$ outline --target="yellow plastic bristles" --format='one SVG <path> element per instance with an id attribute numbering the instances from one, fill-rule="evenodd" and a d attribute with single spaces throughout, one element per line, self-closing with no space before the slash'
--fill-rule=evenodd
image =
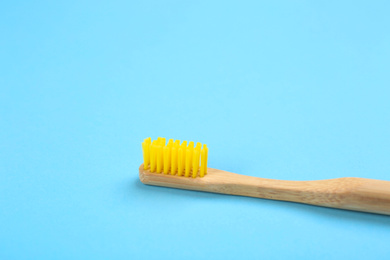
<path id="1" fill-rule="evenodd" d="M 192 164 L 192 159 L 194 147 L 194 142 L 191 141 L 188 146 L 186 150 L 186 154 L 185 169 L 185 177 L 189 177 L 190 175 L 191 168 Z"/>
<path id="2" fill-rule="evenodd" d="M 204 177 L 205 173 L 205 166 L 206 152 L 204 147 L 201 151 L 201 161 L 200 172 L 199 176 L 202 177 Z"/>
<path id="3" fill-rule="evenodd" d="M 201 143 L 198 142 L 194 150 L 193 158 L 192 171 L 192 177 L 194 178 L 196 177 L 198 173 L 200 157 Z"/>
<path id="4" fill-rule="evenodd" d="M 163 164 L 164 170 L 164 174 L 168 174 L 170 166 L 171 158 L 171 148 L 167 146 L 163 147 L 163 160 L 164 160 Z"/>
<path id="5" fill-rule="evenodd" d="M 171 157 L 171 175 L 175 175 L 177 169 L 177 165 L 178 153 L 177 146 L 174 145 L 172 148 Z"/>
<path id="6" fill-rule="evenodd" d="M 150 148 L 150 170 L 151 172 L 155 172 L 156 168 L 156 148 L 157 144 L 156 146 L 157 141 L 155 140 L 151 143 Z"/>
<path id="7" fill-rule="evenodd" d="M 157 173 L 161 173 L 162 172 L 163 164 L 163 147 L 162 145 L 158 145 L 157 148 Z"/>
<path id="8" fill-rule="evenodd" d="M 203 168 L 204 174 L 205 176 L 207 173 L 207 166 L 208 152 L 208 148 L 206 144 L 204 144 L 203 147 L 202 151 L 203 149 L 204 151 L 204 160 L 202 159 L 201 167 Z M 203 177 L 202 175 L 201 177 Z"/>
<path id="9" fill-rule="evenodd" d="M 181 145 L 179 140 L 170 139 L 166 143 L 166 138 L 158 137 L 157 140 L 153 140 L 153 142 L 150 137 L 145 139 L 142 143 L 144 167 L 145 170 L 149 169 L 152 172 L 189 177 L 197 178 L 197 176 L 204 177 L 207 172 L 207 157 L 208 149 L 206 145 L 202 147 L 201 143 L 197 143 L 194 148 L 194 142 L 189 142 L 187 147 L 187 141 L 183 141 Z"/>
<path id="10" fill-rule="evenodd" d="M 183 164 L 184 152 L 185 148 L 181 147 L 184 145 L 181 145 L 178 151 L 178 170 L 177 174 L 178 176 L 182 176 L 183 175 L 184 163 Z"/>
<path id="11" fill-rule="evenodd" d="M 164 144 L 163 143 L 163 139 L 164 139 L 166 138 L 158 137 L 157 140 L 157 144 L 158 144 L 165 145 L 165 141 Z"/>
<path id="12" fill-rule="evenodd" d="M 173 143 L 173 139 L 169 139 L 167 145 L 163 147 L 163 160 L 164 174 L 168 174 L 170 172 L 171 164 L 171 155 Z"/>
<path id="13" fill-rule="evenodd" d="M 149 166 L 150 162 L 150 145 L 151 139 L 150 137 L 146 139 L 145 139 L 143 143 L 142 144 L 143 151 L 144 167 L 145 171 Z"/>
<path id="14" fill-rule="evenodd" d="M 186 151 L 187 141 L 183 141 L 183 142 L 180 146 L 179 150 L 178 151 L 178 170 L 177 174 L 178 176 L 182 176 L 183 175 L 183 171 L 185 167 L 185 157 Z"/>

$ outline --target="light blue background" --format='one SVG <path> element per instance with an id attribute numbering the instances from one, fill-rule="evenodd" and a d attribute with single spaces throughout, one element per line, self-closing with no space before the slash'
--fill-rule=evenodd
<path id="1" fill-rule="evenodd" d="M 376 259 L 390 257 L 390 217 L 345 211 L 291 203 L 145 186 L 138 180 L 138 168 L 142 161 L 141 142 L 147 136 L 199 141 L 209 145 L 209 166 L 248 175 L 286 180 L 310 180 L 352 176 L 390 180 L 390 5 L 387 1 L 157 1 L 2 1 L 0 8 L 0 259 Z"/>

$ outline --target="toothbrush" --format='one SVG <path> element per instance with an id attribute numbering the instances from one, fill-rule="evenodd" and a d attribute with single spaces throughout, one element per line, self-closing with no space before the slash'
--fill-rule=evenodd
<path id="1" fill-rule="evenodd" d="M 142 183 L 152 185 L 183 189 L 227 194 L 302 203 L 320 206 L 373 213 L 390 215 L 390 181 L 351 177 L 310 181 L 296 181 L 278 180 L 247 176 L 207 167 L 208 146 L 199 144 L 189 143 L 171 139 L 166 143 L 166 139 L 161 137 L 153 141 L 148 137 L 142 144 L 144 161 L 139 168 L 139 177 Z"/>

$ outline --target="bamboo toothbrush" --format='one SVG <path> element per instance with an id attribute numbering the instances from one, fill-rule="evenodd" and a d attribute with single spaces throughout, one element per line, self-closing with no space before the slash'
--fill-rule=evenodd
<path id="1" fill-rule="evenodd" d="M 367 212 L 390 215 L 390 181 L 386 181 L 351 177 L 311 181 L 296 181 L 276 180 L 247 176 L 207 167 L 207 161 L 208 149 L 206 145 L 202 147 L 200 143 L 189 142 L 189 143 L 171 139 L 166 143 L 166 139 L 161 137 L 153 141 L 149 137 L 142 143 L 144 163 L 139 168 L 139 179 L 145 184 L 192 190 L 247 196 L 268 199 L 296 202 L 335 208 Z"/>

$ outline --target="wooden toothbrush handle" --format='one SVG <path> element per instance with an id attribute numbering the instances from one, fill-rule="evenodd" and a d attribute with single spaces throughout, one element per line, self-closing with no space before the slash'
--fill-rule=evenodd
<path id="1" fill-rule="evenodd" d="M 296 202 L 335 208 L 359 211 L 382 214 L 390 215 L 390 181 L 386 181 L 352 177 L 313 181 L 285 181 L 248 177 L 241 178 L 241 183 L 231 185 L 235 187 L 231 190 L 231 194 L 242 195 L 263 198 Z"/>
<path id="2" fill-rule="evenodd" d="M 176 188 L 219 193 L 253 197 L 302 203 L 335 208 L 367 212 L 390 215 L 390 181 L 385 181 L 352 177 L 312 181 L 291 181 L 268 179 L 238 174 L 212 168 L 208 168 L 208 174 L 202 178 L 192 178 L 153 173 L 148 170 L 144 170 L 142 164 L 139 169 L 140 180 L 145 184 Z"/>
<path id="3" fill-rule="evenodd" d="M 203 179 L 205 184 L 200 187 L 191 187 L 191 189 L 201 190 L 221 193 L 254 197 L 303 203 L 321 206 L 343 209 L 390 215 L 390 181 L 386 181 L 351 177 L 311 181 L 291 181 L 268 179 L 237 174 L 210 168 L 209 169 L 210 174 Z"/>
<path id="4" fill-rule="evenodd" d="M 390 181 L 386 181 L 370 179 L 358 178 L 341 178 L 344 179 L 348 187 L 348 182 L 352 182 L 351 187 L 347 188 L 339 194 L 341 205 L 340 203 L 339 208 L 353 210 L 375 213 L 384 214 L 390 215 Z"/>

